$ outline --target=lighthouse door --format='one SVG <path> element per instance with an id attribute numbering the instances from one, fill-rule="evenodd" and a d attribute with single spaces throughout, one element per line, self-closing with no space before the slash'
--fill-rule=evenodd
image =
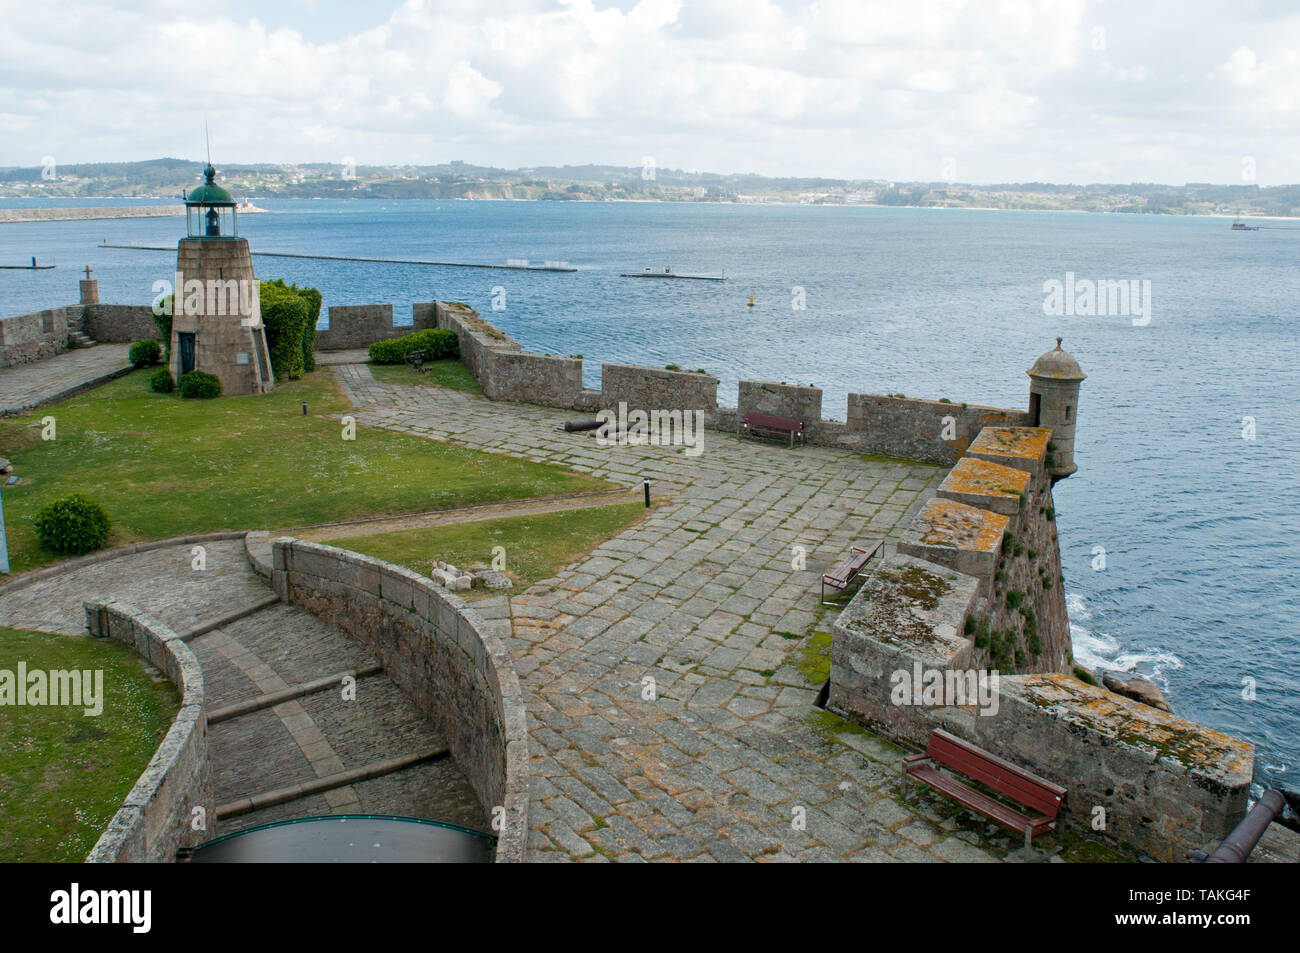
<path id="1" fill-rule="evenodd" d="M 1029 426 L 1036 427 L 1040 426 L 1041 400 L 1041 395 L 1036 392 L 1031 392 L 1030 396 L 1029 419 Z"/>
<path id="2" fill-rule="evenodd" d="M 180 355 L 180 371 L 182 375 L 195 369 L 195 333 L 178 332 L 178 344 Z"/>

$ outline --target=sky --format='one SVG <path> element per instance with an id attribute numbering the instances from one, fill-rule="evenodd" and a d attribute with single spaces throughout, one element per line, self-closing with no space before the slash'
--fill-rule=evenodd
<path id="1" fill-rule="evenodd" d="M 123 0 L 84 2 L 0 0 L 0 166 L 203 156 L 206 119 L 216 162 L 345 162 L 367 165 L 432 164 L 455 160 L 507 168 L 590 163 L 706 171 L 909 181 L 1283 184 L 1300 181 L 1300 2 L 1296 0 L 812 0 L 404 0 L 257 0 Z"/>

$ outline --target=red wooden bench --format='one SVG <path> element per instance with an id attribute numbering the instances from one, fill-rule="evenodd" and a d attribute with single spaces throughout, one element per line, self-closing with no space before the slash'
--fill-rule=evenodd
<path id="1" fill-rule="evenodd" d="M 905 773 L 948 795 L 962 804 L 1011 829 L 1024 833 L 1025 859 L 1030 857 L 1032 837 L 1054 830 L 1067 790 L 1023 770 L 940 729 L 934 729 L 930 735 L 925 753 L 906 756 L 903 760 Z M 941 765 L 1010 799 L 1035 813 L 1024 813 L 965 783 L 957 777 L 937 770 Z"/>
<path id="2" fill-rule="evenodd" d="M 790 447 L 793 448 L 796 435 L 803 442 L 803 421 L 758 413 L 747 413 L 741 423 L 739 431 L 742 436 L 746 433 L 750 433 L 766 436 L 788 436 Z"/>
<path id="3" fill-rule="evenodd" d="M 884 539 L 876 542 L 866 549 L 854 546 L 847 557 L 824 573 L 821 580 L 821 600 L 823 605 L 832 605 L 825 598 L 825 589 L 828 585 L 837 590 L 844 591 L 855 578 L 862 575 L 866 565 L 883 547 Z"/>

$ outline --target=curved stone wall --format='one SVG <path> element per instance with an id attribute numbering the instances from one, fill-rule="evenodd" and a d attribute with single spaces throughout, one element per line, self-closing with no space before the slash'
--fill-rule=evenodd
<path id="1" fill-rule="evenodd" d="M 520 685 L 505 645 L 487 629 L 484 620 L 458 597 L 416 573 L 390 563 L 338 548 L 282 537 L 272 542 L 272 584 L 281 599 L 302 606 L 344 630 L 372 653 L 388 675 L 438 727 L 492 822 L 498 839 L 496 862 L 524 861 L 529 784 L 529 762 L 524 705 Z"/>
<path id="2" fill-rule="evenodd" d="M 87 627 L 94 638 L 110 638 L 128 645 L 164 672 L 181 694 L 181 708 L 155 754 L 87 858 L 87 863 L 140 862 L 172 862 L 180 848 L 192 847 L 216 835 L 216 816 L 209 767 L 204 683 L 201 668 L 189 647 L 169 627 L 121 602 L 86 602 Z"/>

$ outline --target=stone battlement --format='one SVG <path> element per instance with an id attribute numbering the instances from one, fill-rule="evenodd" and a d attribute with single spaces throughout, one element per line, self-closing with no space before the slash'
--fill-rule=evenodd
<path id="1" fill-rule="evenodd" d="M 1051 492 L 1052 431 L 1046 428 L 983 428 L 905 532 L 895 553 L 867 580 L 834 624 L 828 708 L 900 741 L 923 747 L 932 729 L 942 728 L 1069 789 L 1064 822 L 1090 827 L 1099 807 L 1106 817 L 1105 836 L 1164 861 L 1182 860 L 1184 851 L 1223 838 L 1243 815 L 1253 770 L 1253 746 L 1074 677 Z M 998 672 L 996 705 L 898 704 L 892 692 L 897 672 L 911 673 L 916 665 L 944 673 Z"/>

